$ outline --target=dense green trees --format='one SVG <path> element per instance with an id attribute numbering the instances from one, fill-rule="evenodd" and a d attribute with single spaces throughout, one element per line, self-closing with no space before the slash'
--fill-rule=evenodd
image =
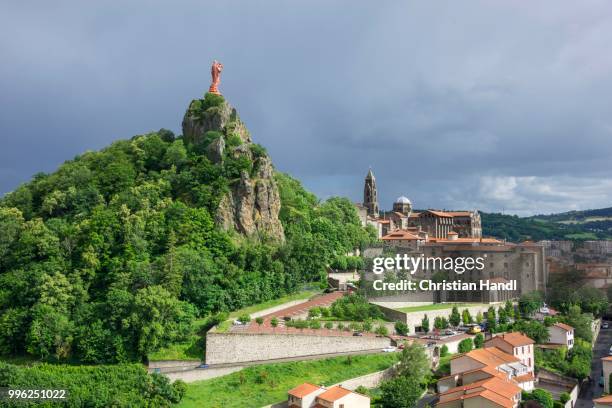
<path id="1" fill-rule="evenodd" d="M 427 379 L 430 375 L 430 364 L 423 346 L 415 342 L 407 345 L 402 351 L 399 362 L 396 368 L 397 372 L 395 377 L 382 383 L 380 388 L 381 392 L 380 402 L 383 408 L 409 408 L 414 407 L 416 403 L 420 398 L 424 391 Z"/>
<path id="2" fill-rule="evenodd" d="M 365 321 L 368 319 L 375 319 L 384 317 L 378 306 L 369 303 L 365 297 L 357 294 L 350 294 L 350 295 L 342 297 L 334 301 L 334 303 L 330 306 L 331 314 L 335 317 L 341 320 Z"/>
<path id="3" fill-rule="evenodd" d="M 192 146 L 165 129 L 160 131 L 116 142 L 102 151 L 88 152 L 65 163 L 53 174 L 40 174 L 0 200 L 0 354 L 28 353 L 45 360 L 74 360 L 94 363 L 136 361 L 146 359 L 147 354 L 184 337 L 194 317 L 231 310 L 272 299 L 293 291 L 306 282 L 322 282 L 327 264 L 345 261 L 358 268 L 358 261 L 345 255 L 372 239 L 371 233 L 362 228 L 353 205 L 346 199 L 334 198 L 321 203 L 295 180 L 284 174 L 275 175 L 281 198 L 281 218 L 287 238 L 285 243 L 248 239 L 235 233 L 221 230 L 215 223 L 216 212 L 221 198 L 241 171 L 255 166 L 254 162 L 244 163 L 226 153 L 222 162 L 214 163 L 205 156 L 206 143 L 220 136 L 217 132 L 207 132 L 204 144 Z M 265 155 L 265 149 L 254 145 L 250 149 L 254 157 Z M 227 144 L 241 143 L 228 137 Z"/>
<path id="4" fill-rule="evenodd" d="M 147 375 L 146 368 L 139 364 L 106 366 L 78 366 L 39 364 L 31 367 L 16 366 L 0 362 L 0 387 L 8 387 L 16 389 L 40 389 L 43 384 L 45 389 L 67 390 L 68 398 L 62 402 L 62 406 L 71 407 L 109 407 L 113 406 L 168 407 L 180 400 L 186 391 L 185 384 L 180 380 L 170 384 L 167 377 L 157 374 Z M 13 405 L 5 400 L 2 406 L 26 406 L 22 401 Z"/>

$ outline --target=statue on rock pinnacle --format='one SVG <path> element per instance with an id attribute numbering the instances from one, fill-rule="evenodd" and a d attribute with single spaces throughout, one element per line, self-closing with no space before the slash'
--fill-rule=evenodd
<path id="1" fill-rule="evenodd" d="M 212 64 L 211 71 L 212 81 L 209 89 L 209 93 L 215 94 L 217 95 L 221 95 L 221 94 L 218 89 L 218 86 L 220 82 L 220 79 L 221 73 L 223 69 L 223 64 L 222 64 L 216 60 L 214 60 Z"/>

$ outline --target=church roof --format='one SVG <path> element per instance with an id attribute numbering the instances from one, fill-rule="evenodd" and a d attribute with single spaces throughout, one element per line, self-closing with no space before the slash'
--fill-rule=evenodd
<path id="1" fill-rule="evenodd" d="M 369 169 L 367 176 L 366 174 L 366 179 L 373 179 L 375 178 L 373 173 L 371 169 Z"/>
<path id="2" fill-rule="evenodd" d="M 395 203 L 407 204 L 411 204 L 411 202 L 408 198 L 404 196 L 399 196 L 395 201 Z"/>

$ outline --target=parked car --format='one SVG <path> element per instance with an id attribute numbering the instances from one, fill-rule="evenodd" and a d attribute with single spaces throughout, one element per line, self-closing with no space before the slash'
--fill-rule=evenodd
<path id="1" fill-rule="evenodd" d="M 387 346 L 389 347 L 385 347 L 382 351 L 387 353 L 394 352 L 398 349 L 397 348 L 393 346 Z"/>
<path id="2" fill-rule="evenodd" d="M 468 331 L 469 334 L 476 334 L 481 332 L 482 330 L 480 326 L 476 325 L 471 327 L 470 328 Z"/>
<path id="3" fill-rule="evenodd" d="M 599 382 L 599 386 L 603 387 L 604 385 L 604 376 L 600 376 Z"/>
<path id="4" fill-rule="evenodd" d="M 353 334 L 351 335 L 355 336 L 359 336 L 359 337 L 363 336 L 363 333 L 361 332 L 353 332 Z"/>
<path id="5" fill-rule="evenodd" d="M 202 364 L 196 368 L 201 369 L 208 369 L 209 367 L 209 365 L 207 364 Z"/>
<path id="6" fill-rule="evenodd" d="M 243 325 L 243 324 L 242 322 L 238 320 L 234 320 L 233 323 L 233 325 Z"/>
<path id="7" fill-rule="evenodd" d="M 445 335 L 455 335 L 458 333 L 455 331 L 450 329 L 446 329 L 444 332 Z"/>
<path id="8" fill-rule="evenodd" d="M 602 327 L 604 329 L 608 329 L 609 327 L 609 323 L 607 322 L 603 322 Z"/>
<path id="9" fill-rule="evenodd" d="M 609 350 L 609 355 L 612 356 L 612 345 Z"/>

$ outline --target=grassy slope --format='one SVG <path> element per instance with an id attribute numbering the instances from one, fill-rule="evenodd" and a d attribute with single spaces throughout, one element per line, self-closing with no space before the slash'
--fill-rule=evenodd
<path id="1" fill-rule="evenodd" d="M 453 306 L 457 306 L 460 309 L 479 305 L 472 303 L 440 303 L 436 304 L 432 304 L 419 306 L 415 306 L 400 308 L 398 310 L 405 313 L 425 311 L 439 310 L 448 309 L 452 309 Z"/>
<path id="2" fill-rule="evenodd" d="M 203 318 L 195 320 L 192 324 L 193 334 L 184 342 L 173 344 L 156 352 L 149 355 L 149 361 L 170 360 L 201 360 L 204 355 L 204 343 L 201 335 L 197 334 L 207 319 Z M 306 299 L 314 295 L 319 292 L 312 290 L 304 290 L 299 292 L 255 305 L 250 306 L 231 312 L 228 320 L 220 324 L 222 332 L 224 328 L 228 328 L 232 320 L 242 314 L 250 314 L 292 301 Z"/>
<path id="3" fill-rule="evenodd" d="M 178 406 L 182 408 L 209 407 L 237 408 L 246 407 L 258 407 L 286 400 L 287 391 L 304 382 L 329 385 L 351 378 L 386 369 L 397 361 L 397 356 L 393 353 L 352 356 L 350 365 L 347 357 L 339 357 L 321 360 L 312 360 L 264 365 L 248 367 L 238 372 L 214 379 L 188 384 L 187 392 L 182 401 Z"/>

